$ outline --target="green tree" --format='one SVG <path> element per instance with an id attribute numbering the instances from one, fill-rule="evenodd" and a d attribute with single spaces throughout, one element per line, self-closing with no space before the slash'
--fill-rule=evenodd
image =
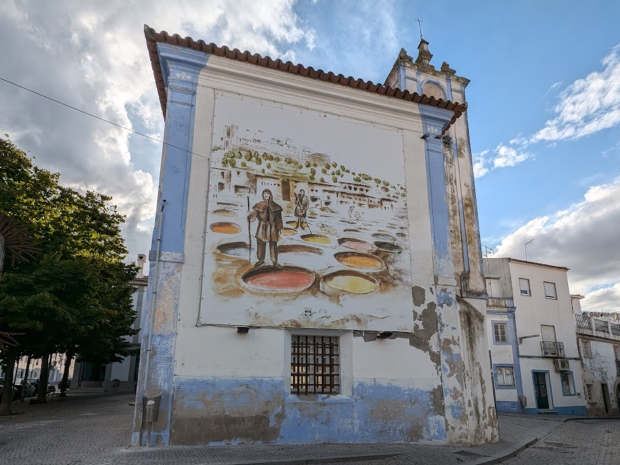
<path id="1" fill-rule="evenodd" d="M 44 402 L 47 383 L 47 360 L 52 352 L 66 352 L 72 356 L 79 352 L 81 360 L 109 361 L 128 354 L 129 349 L 122 336 L 134 334 L 131 326 L 135 317 L 131 302 L 131 295 L 135 289 L 128 283 L 137 270 L 122 263 L 127 253 L 119 228 L 125 219 L 110 202 L 111 198 L 94 192 L 81 193 L 59 185 L 59 175 L 39 168 L 9 140 L 0 138 L 0 212 L 27 228 L 41 253 L 41 259 L 6 268 L 0 287 L 0 331 L 21 334 L 15 337 L 20 346 L 10 348 L 1 354 L 6 373 L 12 373 L 12 367 L 19 353 L 43 358 L 40 385 L 39 400 Z M 10 414 L 10 402 L 3 402 L 1 414 Z M 4 377 L 10 393 L 11 376 Z"/>

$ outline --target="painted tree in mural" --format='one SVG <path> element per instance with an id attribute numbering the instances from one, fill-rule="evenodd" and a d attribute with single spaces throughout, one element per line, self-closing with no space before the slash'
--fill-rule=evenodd
<path id="1" fill-rule="evenodd" d="M 12 337 L 20 345 L 10 344 L 0 355 L 5 375 L 4 389 L 1 414 L 10 414 L 9 396 L 15 362 L 21 354 L 42 358 L 40 386 L 47 386 L 49 353 L 62 352 L 68 353 L 61 391 L 65 389 L 71 359 L 77 354 L 84 361 L 107 363 L 130 353 L 129 345 L 123 336 L 136 333 L 131 327 L 135 314 L 132 308 L 131 297 L 133 289 L 129 282 L 136 272 L 135 267 L 122 264 L 127 252 L 119 229 L 124 219 L 109 202 L 110 198 L 94 192 L 79 193 L 59 184 L 59 174 L 39 168 L 9 140 L 0 138 L 0 214 L 21 225 L 29 231 L 33 242 L 41 252 L 36 260 L 11 262 L 11 253 L 4 258 L 4 272 L 0 286 L 0 331 L 21 335 Z M 39 402 L 45 402 L 46 388 L 41 388 L 38 393 Z M 8 267 L 9 260 L 14 266 Z"/>

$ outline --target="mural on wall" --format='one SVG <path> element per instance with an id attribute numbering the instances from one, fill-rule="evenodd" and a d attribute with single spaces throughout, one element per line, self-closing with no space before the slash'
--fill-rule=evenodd
<path id="1" fill-rule="evenodd" d="M 217 95 L 213 134 L 200 324 L 395 330 L 408 331 L 412 329 L 411 265 L 408 244 L 409 221 L 407 217 L 402 134 L 398 130 L 382 128 L 311 111 L 226 95 Z"/>

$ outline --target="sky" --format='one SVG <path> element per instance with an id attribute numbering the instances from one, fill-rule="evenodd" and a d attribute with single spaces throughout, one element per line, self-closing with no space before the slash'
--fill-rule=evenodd
<path id="1" fill-rule="evenodd" d="M 462 76 L 472 80 L 467 89 L 469 129 L 474 157 L 481 240 L 493 255 L 524 259 L 527 241 L 527 260 L 569 267 L 570 292 L 586 295 L 581 307 L 592 310 L 620 310 L 620 30 L 617 26 L 620 2 L 597 0 L 587 2 L 551 0 L 476 1 L 360 0 L 148 0 L 67 1 L 0 0 L 0 78 L 6 79 L 106 119 L 159 139 L 163 138 L 163 121 L 143 34 L 143 24 L 166 31 L 377 82 L 384 82 L 402 46 L 414 57 L 420 36 L 416 18 L 421 19 L 424 38 L 429 41 L 437 68 L 445 61 Z M 148 252 L 154 217 L 161 144 L 79 113 L 0 81 L 0 134 L 7 134 L 42 167 L 61 173 L 61 182 L 79 190 L 92 189 L 112 196 L 127 220 L 123 230 L 131 256 Z"/>

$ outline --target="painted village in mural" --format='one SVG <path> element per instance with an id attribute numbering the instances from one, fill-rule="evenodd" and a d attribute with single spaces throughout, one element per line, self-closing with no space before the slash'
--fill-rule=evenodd
<path id="1" fill-rule="evenodd" d="M 210 178 L 210 190 L 203 296 L 207 295 L 204 286 L 209 285 L 209 301 L 201 312 L 201 323 L 297 326 L 302 319 L 304 326 L 353 328 L 382 325 L 397 313 L 400 329 L 407 330 L 406 317 L 411 311 L 411 286 L 406 205 L 403 166 L 395 166 L 395 179 L 382 179 L 368 171 L 359 172 L 353 156 L 343 159 L 298 148 L 293 140 L 259 139 L 260 132 L 253 132 L 234 124 L 225 124 L 220 135 L 215 133 Z M 344 308 L 354 300 L 355 308 Z M 391 329 L 397 329 L 393 320 L 389 322 Z"/>

